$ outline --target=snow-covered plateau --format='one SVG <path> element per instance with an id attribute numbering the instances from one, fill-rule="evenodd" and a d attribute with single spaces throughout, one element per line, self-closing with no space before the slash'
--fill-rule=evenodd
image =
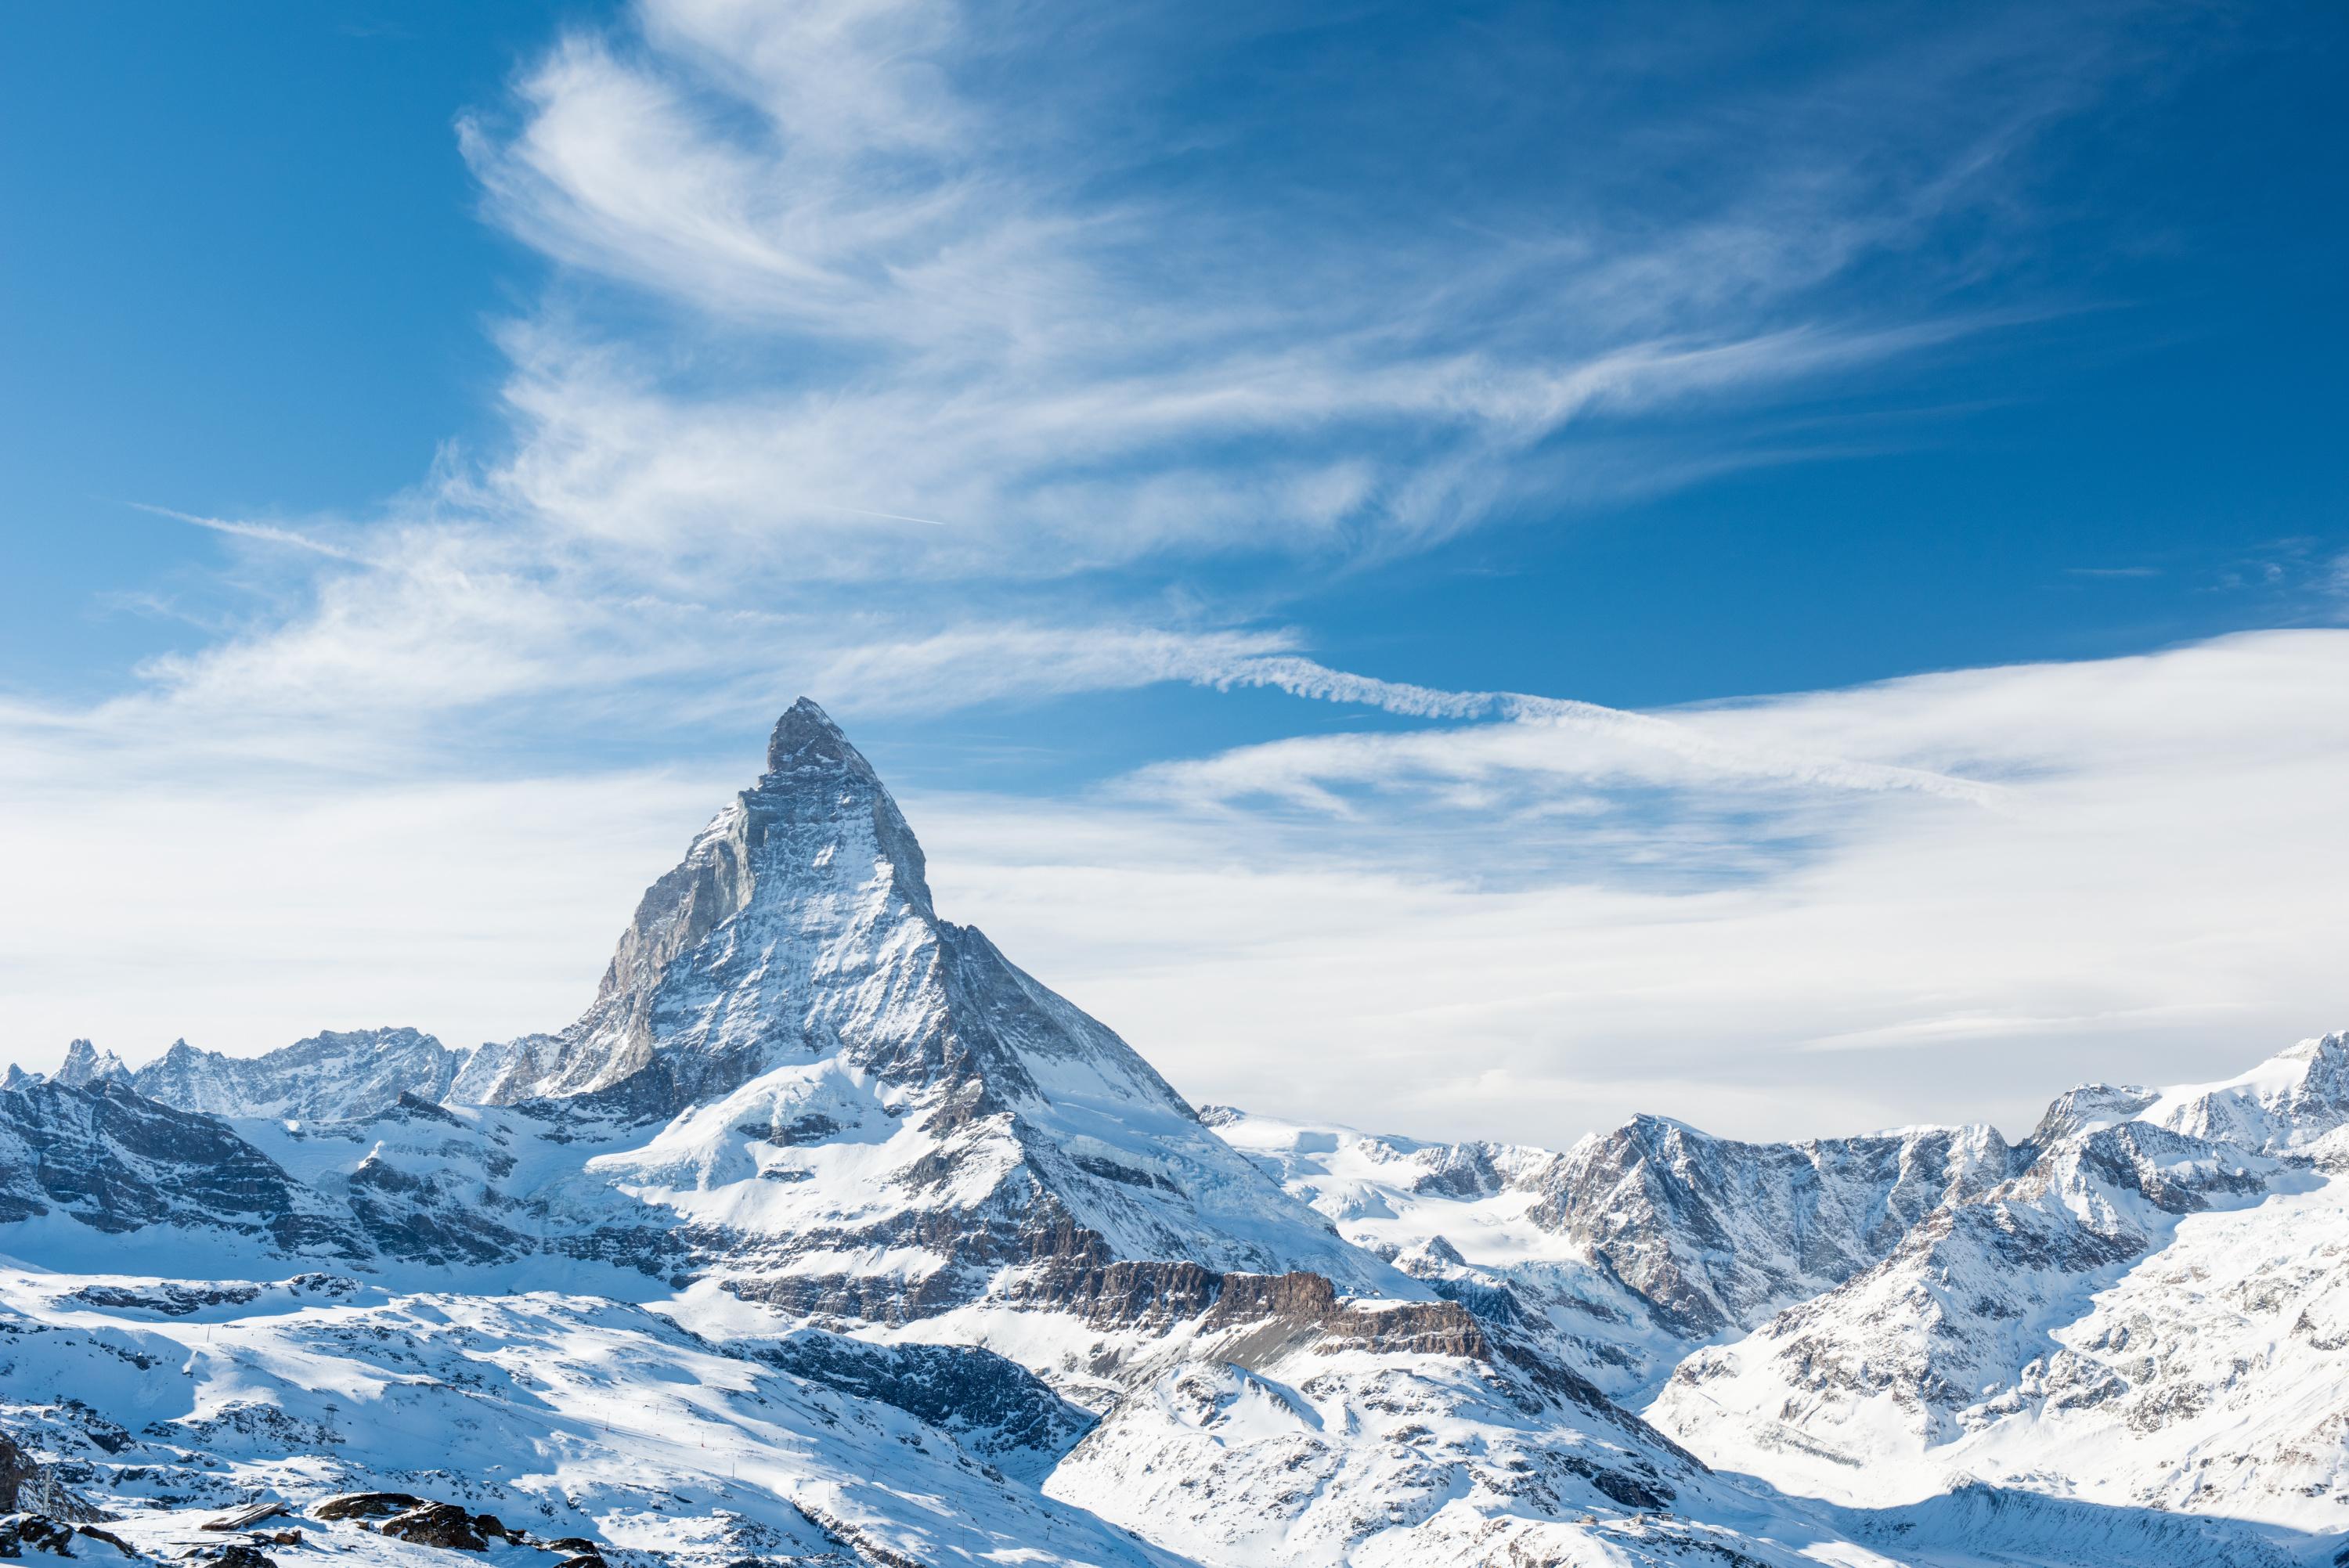
<path id="1" fill-rule="evenodd" d="M 139 1068 L 77 1041 L 59 1071 L 0 1082 L 0 1556 L 206 1562 L 225 1568 L 455 1568 L 460 1552 L 511 1568 L 808 1565 L 1711 1565 L 1735 1568 L 2150 1564 L 2256 1568 L 2349 1561 L 2349 1038 L 2314 1038 L 2226 1084 L 2074 1089 L 2018 1144 L 1987 1127 L 1918 1128 L 1829 1141 L 1745 1145 L 1647 1116 L 1565 1150 L 1427 1142 L 1191 1106 L 1123 1041 L 933 907 L 919 843 L 870 765 L 812 702 L 778 723 L 761 779 L 722 810 L 638 904 L 591 1006 L 568 1028 L 460 1051 L 407 1027 L 326 1033 L 255 1058 L 181 1045 Z"/>

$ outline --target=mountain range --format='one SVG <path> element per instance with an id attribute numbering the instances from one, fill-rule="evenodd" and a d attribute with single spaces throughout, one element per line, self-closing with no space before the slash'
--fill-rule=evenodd
<path id="1" fill-rule="evenodd" d="M 2064 1094 L 2021 1142 L 1978 1125 L 1756 1145 L 1647 1116 L 1562 1150 L 1416 1140 L 1189 1103 L 1119 1037 L 935 908 L 916 837 L 871 765 L 812 702 L 778 722 L 759 779 L 723 808 L 638 904 L 589 1007 L 564 1029 L 460 1050 L 409 1027 L 326 1032 L 253 1058 L 178 1045 L 139 1068 L 78 1040 L 58 1070 L 0 1082 L 0 1409 L 21 1513 L 109 1515 L 20 1536 L 24 1551 L 141 1558 L 327 1553 L 418 1568 L 455 1548 L 326 1501 L 361 1493 L 456 1510 L 487 1555 L 568 1553 L 567 1564 L 2313 1564 L 2349 1556 L 2349 1035 L 2309 1039 L 2230 1082 L 2163 1089 L 2091 1085 Z M 222 1509 L 275 1506 L 305 1520 L 293 1543 L 200 1530 Z"/>

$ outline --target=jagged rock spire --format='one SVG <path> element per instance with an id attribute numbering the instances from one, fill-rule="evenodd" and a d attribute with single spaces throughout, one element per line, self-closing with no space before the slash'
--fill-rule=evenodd
<path id="1" fill-rule="evenodd" d="M 874 769 L 818 704 L 803 696 L 780 717 L 770 738 L 764 774 L 704 827 L 679 864 L 647 889 L 585 1015 L 564 1032 L 482 1048 L 452 1091 L 460 1098 L 492 1102 L 606 1089 L 646 1072 L 664 1045 L 681 1080 L 663 1092 L 670 1097 L 705 1093 L 752 1070 L 811 1027 L 810 954 L 829 948 L 834 972 L 841 954 L 872 947 L 871 934 L 905 921 L 924 929 L 936 922 L 921 846 Z"/>
<path id="2" fill-rule="evenodd" d="M 854 767 L 872 776 L 870 766 L 823 708 L 812 699 L 802 696 L 779 718 L 771 737 L 767 752 L 767 775 L 786 774 L 800 767 L 814 764 Z"/>
<path id="3" fill-rule="evenodd" d="M 802 698 L 775 725 L 762 777 L 711 820 L 677 867 L 648 889 L 588 1012 L 563 1033 L 487 1048 L 468 1066 L 451 1096 L 487 1103 L 593 1095 L 591 1110 L 671 1124 L 640 1165 L 647 1184 L 703 1191 L 732 1172 L 834 1140 L 864 1150 L 869 1173 L 841 1188 L 810 1177 L 792 1197 L 766 1190 L 756 1205 L 778 1235 L 822 1257 L 932 1253 L 918 1290 L 930 1311 L 980 1289 L 1008 1258 L 1176 1258 L 1226 1270 L 1311 1266 L 1353 1287 L 1413 1289 L 1216 1139 L 1174 1089 L 1114 1033 L 1016 967 L 977 930 L 942 920 L 933 909 L 919 844 L 874 769 L 816 704 Z M 863 1294 L 866 1282 L 802 1271 L 790 1289 Z"/>
<path id="4" fill-rule="evenodd" d="M 127 1066 L 113 1050 L 98 1051 L 87 1037 L 71 1041 L 55 1080 L 68 1087 L 89 1087 L 111 1078 L 128 1079 L 130 1075 Z"/>
<path id="5" fill-rule="evenodd" d="M 802 823 L 831 818 L 845 821 L 868 815 L 874 843 L 892 868 L 895 891 L 926 916 L 933 913 L 924 853 L 914 833 L 874 768 L 817 703 L 803 695 L 779 719 L 769 740 L 766 772 L 743 800 L 779 805 L 792 820 Z"/>

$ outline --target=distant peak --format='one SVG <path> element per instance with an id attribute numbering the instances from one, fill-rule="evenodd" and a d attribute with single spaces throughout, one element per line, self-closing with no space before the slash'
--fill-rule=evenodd
<path id="1" fill-rule="evenodd" d="M 1619 1126 L 1617 1132 L 1642 1138 L 1665 1138 L 1675 1134 L 1709 1142 L 1720 1141 L 1704 1130 L 1681 1119 L 1648 1112 L 1635 1112 Z"/>
<path id="2" fill-rule="evenodd" d="M 812 762 L 852 766 L 870 773 L 870 767 L 822 707 L 810 698 L 802 696 L 780 717 L 772 732 L 768 748 L 767 769 L 770 774 L 786 772 Z"/>
<path id="3" fill-rule="evenodd" d="M 2279 1053 L 2275 1061 L 2314 1062 L 2330 1056 L 2336 1057 L 2349 1054 L 2349 1031 L 2338 1031 L 2321 1037 L 2304 1039 Z"/>
<path id="4" fill-rule="evenodd" d="M 69 1044 L 63 1064 L 56 1076 L 57 1081 L 69 1087 L 88 1087 L 114 1078 L 129 1078 L 130 1071 L 112 1050 L 98 1051 L 87 1038 L 78 1038 Z"/>

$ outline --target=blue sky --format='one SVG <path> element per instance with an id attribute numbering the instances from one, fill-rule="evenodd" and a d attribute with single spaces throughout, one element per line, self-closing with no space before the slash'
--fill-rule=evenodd
<path id="1" fill-rule="evenodd" d="M 410 1021 L 460 1040 L 554 1025 L 577 1007 L 626 910 L 800 691 L 826 702 L 900 788 L 957 913 L 1127 1033 L 1195 1098 L 1555 1142 L 1639 1107 L 1754 1133 L 1963 1115 L 2013 1119 L 2073 1078 L 2215 1076 L 2349 1016 L 2333 974 L 2345 921 L 2315 894 L 2349 858 L 2328 782 L 2348 745 L 2349 526 L 2343 511 L 2344 22 L 2331 6 L 1125 8 L 651 0 L 639 6 L 48 6 L 13 18 L 5 72 L 0 387 L 0 724 L 18 897 L 0 978 L 16 1056 L 37 1066 L 84 1032 L 137 1059 L 173 1037 L 254 1051 L 319 1026 Z M 108 985 L 109 947 L 145 966 L 136 997 Z"/>

